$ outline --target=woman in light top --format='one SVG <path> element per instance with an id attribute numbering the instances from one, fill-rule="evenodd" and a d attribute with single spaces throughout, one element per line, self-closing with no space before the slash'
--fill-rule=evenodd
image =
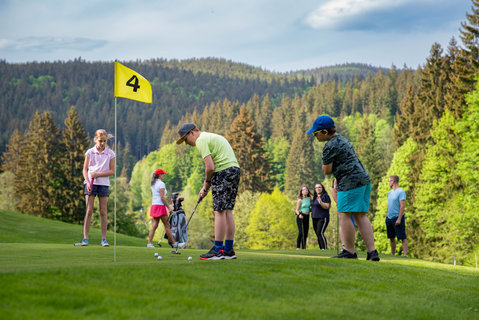
<path id="1" fill-rule="evenodd" d="M 306 249 L 306 242 L 308 234 L 309 226 L 309 220 L 311 209 L 311 193 L 309 189 L 306 185 L 303 185 L 299 191 L 297 203 L 296 208 L 296 213 L 297 217 L 296 220 L 298 228 L 298 233 L 296 250 L 302 249 Z"/>
<path id="2" fill-rule="evenodd" d="M 167 172 L 162 169 L 158 169 L 152 174 L 151 179 L 152 205 L 150 209 L 150 215 L 152 218 L 152 224 L 151 228 L 149 232 L 149 236 L 147 246 L 148 247 L 154 248 L 154 245 L 152 243 L 153 237 L 161 219 L 162 222 L 165 228 L 165 232 L 171 244 L 176 245 L 173 235 L 172 235 L 168 218 L 168 212 L 173 212 L 173 206 L 167 203 L 166 196 L 167 192 L 165 184 L 163 180 Z"/>

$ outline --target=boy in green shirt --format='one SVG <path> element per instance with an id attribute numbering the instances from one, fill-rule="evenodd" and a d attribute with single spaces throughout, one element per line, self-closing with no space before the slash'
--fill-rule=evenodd
<path id="1" fill-rule="evenodd" d="M 215 242 L 214 247 L 207 253 L 199 256 L 203 260 L 237 259 L 235 253 L 233 246 L 235 227 L 233 212 L 241 173 L 238 162 L 232 149 L 229 143 L 223 136 L 207 132 L 202 132 L 192 123 L 186 123 L 181 126 L 178 132 L 180 137 L 176 144 L 185 143 L 193 147 L 197 147 L 205 163 L 205 178 L 203 187 L 198 195 L 201 199 L 206 196 L 210 188 L 212 188 L 213 206 L 215 217 Z M 224 249 L 223 242 L 225 240 Z"/>

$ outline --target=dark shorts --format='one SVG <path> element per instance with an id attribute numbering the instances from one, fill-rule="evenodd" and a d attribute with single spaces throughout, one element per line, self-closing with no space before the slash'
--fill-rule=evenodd
<path id="1" fill-rule="evenodd" d="M 387 237 L 390 239 L 394 239 L 396 236 L 398 240 L 401 240 L 406 239 L 405 222 L 405 217 L 404 215 L 399 226 L 396 226 L 395 223 L 397 219 L 397 218 L 390 219 L 386 217 Z"/>
<path id="2" fill-rule="evenodd" d="M 224 170 L 214 173 L 211 180 L 212 184 L 213 207 L 214 211 L 233 210 L 235 205 L 236 197 L 238 190 L 241 172 L 240 168 L 236 167 L 231 167 Z"/>
<path id="3" fill-rule="evenodd" d="M 87 195 L 105 196 L 109 196 L 109 188 L 108 186 L 98 185 L 93 185 L 91 194 L 89 194 L 85 183 L 84 190 L 84 194 Z"/>

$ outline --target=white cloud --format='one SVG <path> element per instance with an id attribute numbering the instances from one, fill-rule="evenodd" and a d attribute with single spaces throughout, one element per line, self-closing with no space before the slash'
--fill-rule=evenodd
<path id="1" fill-rule="evenodd" d="M 333 28 L 348 19 L 377 10 L 386 9 L 390 9 L 404 4 L 412 0 L 395 0 L 391 1 L 377 0 L 330 0 L 318 8 L 307 16 L 305 20 L 306 24 L 315 29 L 328 28 Z"/>

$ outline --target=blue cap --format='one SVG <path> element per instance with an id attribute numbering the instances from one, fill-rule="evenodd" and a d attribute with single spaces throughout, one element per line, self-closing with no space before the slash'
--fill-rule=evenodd
<path id="1" fill-rule="evenodd" d="M 332 127 L 335 126 L 334 122 L 332 118 L 326 115 L 322 115 L 317 118 L 316 119 L 313 124 L 313 125 L 310 130 L 307 131 L 307 134 L 310 134 L 319 130 L 327 129 Z"/>

